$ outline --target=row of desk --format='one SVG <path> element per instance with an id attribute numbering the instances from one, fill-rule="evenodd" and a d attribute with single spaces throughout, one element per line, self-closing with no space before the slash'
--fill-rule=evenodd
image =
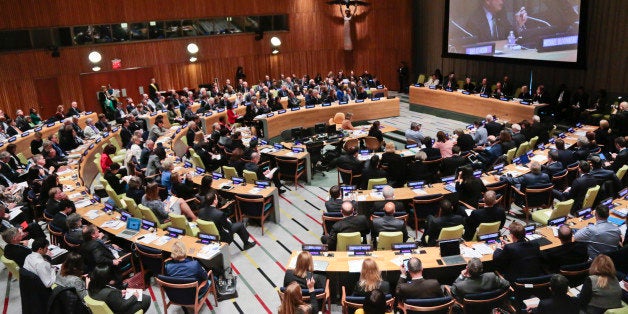
<path id="1" fill-rule="evenodd" d="M 525 105 L 513 100 L 505 101 L 493 98 L 484 98 L 477 94 L 466 95 L 460 92 L 431 89 L 427 87 L 422 87 L 410 86 L 409 101 L 411 105 L 420 105 L 483 118 L 488 114 L 495 115 L 501 120 L 510 121 L 514 123 L 524 120 L 532 121 L 533 115 L 537 114 L 539 109 L 548 105 L 546 104 L 533 104 Z"/>

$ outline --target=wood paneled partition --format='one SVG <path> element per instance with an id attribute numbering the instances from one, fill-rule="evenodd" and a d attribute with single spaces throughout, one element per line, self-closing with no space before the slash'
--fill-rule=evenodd
<path id="1" fill-rule="evenodd" d="M 60 48 L 60 58 L 51 58 L 49 51 L 31 51 L 0 54 L 0 106 L 13 116 L 16 108 L 27 108 L 37 105 L 36 78 L 56 77 L 62 102 L 66 107 L 75 99 L 83 106 L 96 91 L 82 91 L 81 74 L 92 72 L 87 56 L 90 51 L 97 50 L 103 55 L 102 72 L 111 71 L 111 59 L 120 58 L 124 68 L 151 68 L 161 89 L 192 87 L 218 79 L 222 82 L 228 78 L 233 80 L 237 66 L 243 66 L 249 82 L 254 84 L 266 74 L 277 77 L 281 74 L 312 75 L 341 70 L 361 73 L 365 70 L 377 75 L 392 91 L 398 89 L 396 69 L 401 60 L 410 62 L 412 1 L 403 0 L 371 1 L 371 6 L 360 9 L 352 21 L 354 50 L 350 52 L 343 51 L 342 33 L 343 23 L 338 6 L 329 6 L 323 1 L 265 0 L 207 1 L 128 1 L 114 0 L 104 3 L 89 1 L 71 0 L 48 3 L 32 0 L 5 0 L 0 15 L 0 29 L 30 28 L 56 26 L 178 19 L 189 19 L 205 17 L 275 14 L 288 14 L 289 32 L 265 33 L 263 40 L 256 41 L 253 34 L 201 37 L 159 41 L 136 42 Z M 185 47 L 190 42 L 198 43 L 200 49 L 198 62 L 190 65 Z M 269 40 L 274 34 L 282 39 L 281 54 L 272 57 Z"/>

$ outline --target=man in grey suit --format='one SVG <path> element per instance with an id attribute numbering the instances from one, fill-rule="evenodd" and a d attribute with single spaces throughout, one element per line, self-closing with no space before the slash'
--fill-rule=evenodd
<path id="1" fill-rule="evenodd" d="M 384 207 L 385 216 L 373 219 L 372 241 L 376 246 L 376 239 L 381 231 L 392 232 L 401 231 L 403 235 L 403 242 L 407 241 L 408 235 L 406 225 L 404 221 L 396 218 L 394 216 L 396 209 L 394 202 L 387 202 Z"/>
<path id="2" fill-rule="evenodd" d="M 500 176 L 500 181 L 506 181 L 523 191 L 526 187 L 530 187 L 545 184 L 549 184 L 550 180 L 549 176 L 541 171 L 541 164 L 533 160 L 529 165 L 530 173 L 524 174 L 523 176 L 515 177 L 504 175 Z"/>
<path id="3" fill-rule="evenodd" d="M 502 277 L 497 275 L 493 272 L 483 273 L 483 264 L 479 258 L 472 258 L 468 263 L 466 267 L 455 281 L 451 287 L 451 292 L 457 299 L 462 300 L 466 296 L 464 295 L 491 291 L 499 289 L 504 289 L 510 286 L 510 283 Z"/>

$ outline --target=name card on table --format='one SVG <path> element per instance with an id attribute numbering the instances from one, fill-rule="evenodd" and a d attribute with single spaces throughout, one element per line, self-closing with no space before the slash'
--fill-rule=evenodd
<path id="1" fill-rule="evenodd" d="M 531 102 L 527 101 L 522 100 L 521 102 L 520 100 L 520 104 L 527 105 L 531 104 L 529 103 Z"/>
<path id="2" fill-rule="evenodd" d="M 243 183 L 246 181 L 242 178 L 236 177 L 232 177 L 232 181 L 234 185 L 238 185 Z"/>
<path id="3" fill-rule="evenodd" d="M 94 112 L 91 111 L 86 112 L 84 113 L 86 116 L 91 114 Z"/>
<path id="4" fill-rule="evenodd" d="M 21 137 L 24 137 L 29 135 L 31 133 L 28 131 L 24 132 L 21 134 Z"/>
<path id="5" fill-rule="evenodd" d="M 305 152 L 303 151 L 305 150 L 301 147 L 293 147 L 292 150 L 292 152 L 297 153 Z"/>
<path id="6" fill-rule="evenodd" d="M 277 143 L 273 145 L 274 148 L 279 150 L 283 149 L 283 145 L 281 144 L 277 144 Z"/>
<path id="7" fill-rule="evenodd" d="M 55 125 L 55 122 L 51 122 L 53 123 L 49 123 L 45 126 L 50 127 L 51 127 Z"/>
<path id="8" fill-rule="evenodd" d="M 573 128 L 569 128 L 567 131 L 570 133 L 575 133 L 575 130 Z"/>
<path id="9" fill-rule="evenodd" d="M 214 235 L 203 233 L 198 233 L 198 236 L 200 243 L 205 244 L 209 244 L 212 242 L 218 242 L 218 237 Z"/>
<path id="10" fill-rule="evenodd" d="M 291 111 L 296 111 L 300 110 L 300 107 L 293 107 L 292 106 Z"/>
<path id="11" fill-rule="evenodd" d="M 260 139 L 259 143 L 262 145 L 267 145 L 268 143 L 268 141 L 261 139 Z"/>
<path id="12" fill-rule="evenodd" d="M 372 152 L 371 151 L 367 149 L 368 150 L 360 150 L 360 155 L 368 155 Z"/>
<path id="13" fill-rule="evenodd" d="M 509 101 L 509 98 L 505 97 L 500 97 L 500 100 L 503 101 Z"/>
<path id="14" fill-rule="evenodd" d="M 378 101 L 381 99 L 379 97 L 375 97 L 375 98 L 370 99 L 373 101 Z"/>
<path id="15" fill-rule="evenodd" d="M 286 112 L 286 109 L 282 109 L 277 111 L 278 114 L 282 114 Z"/>
<path id="16" fill-rule="evenodd" d="M 85 156 L 89 153 L 89 149 L 88 149 L 84 151 L 82 155 Z"/>
<path id="17" fill-rule="evenodd" d="M 193 164 L 191 162 L 187 161 L 184 163 L 184 168 L 192 168 L 193 166 Z"/>
<path id="18" fill-rule="evenodd" d="M 422 87 L 423 85 L 419 83 L 417 83 L 412 86 L 416 87 Z"/>
<path id="19" fill-rule="evenodd" d="M 171 238 L 177 238 L 180 236 L 184 235 L 185 232 L 182 229 L 173 227 L 168 227 L 166 231 L 168 232 L 168 236 Z"/>
<path id="20" fill-rule="evenodd" d="M 305 107 L 306 109 L 310 109 L 315 108 L 315 105 L 306 105 Z"/>
<path id="21" fill-rule="evenodd" d="M 578 128 L 582 127 L 582 123 L 576 123 L 576 127 Z"/>
<path id="22" fill-rule="evenodd" d="M 346 101 L 340 101 L 339 104 L 341 105 L 348 104 L 348 102 Z M 323 104 L 324 107 L 329 106 L 331 106 L 331 103 L 330 103 Z"/>
<path id="23" fill-rule="evenodd" d="M 151 228 L 155 228 L 156 224 L 153 222 L 148 220 L 142 219 L 142 229 L 147 230 Z"/>
<path id="24" fill-rule="evenodd" d="M 430 84 L 429 89 L 435 90 L 436 88 L 436 86 L 435 85 L 431 85 Z"/>
<path id="25" fill-rule="evenodd" d="M 210 116 L 214 113 L 210 111 L 206 112 L 205 112 L 204 116 L 208 117 L 206 116 Z"/>
<path id="26" fill-rule="evenodd" d="M 424 185 L 424 181 L 415 181 L 413 182 L 408 182 L 407 185 L 412 189 L 422 189 Z"/>
<path id="27" fill-rule="evenodd" d="M 155 116 L 159 113 L 155 112 L 153 113 L 151 113 L 150 116 L 151 117 Z"/>
<path id="28" fill-rule="evenodd" d="M 544 144 L 541 144 L 537 145 L 537 148 L 543 151 L 544 149 L 545 151 L 545 145 Z"/>
<path id="29" fill-rule="evenodd" d="M 355 102 L 358 103 L 363 103 L 364 101 L 364 99 L 356 99 Z"/>
<path id="30" fill-rule="evenodd" d="M 224 108 L 220 108 L 216 110 L 218 113 L 224 112 L 226 110 Z"/>
<path id="31" fill-rule="evenodd" d="M 453 89 L 449 88 L 446 88 L 445 91 L 449 92 L 453 92 Z"/>
<path id="32" fill-rule="evenodd" d="M 558 136 L 561 138 L 565 138 L 567 136 L 563 133 L 560 133 Z"/>
<path id="33" fill-rule="evenodd" d="M 215 180 L 222 179 L 224 177 L 222 173 L 216 172 L 212 172 L 212 178 Z"/>
<path id="34" fill-rule="evenodd" d="M 17 138 L 15 137 L 17 136 L 13 136 L 9 138 L 8 141 L 10 143 L 15 142 Z"/>
<path id="35" fill-rule="evenodd" d="M 105 132 L 102 134 L 103 138 L 109 136 L 109 132 Z"/>
<path id="36" fill-rule="evenodd" d="M 407 149 L 416 148 L 418 147 L 418 143 L 414 143 L 416 144 L 409 144 L 405 145 L 406 150 Z"/>
<path id="37" fill-rule="evenodd" d="M 267 116 L 267 118 L 274 116 L 274 113 L 269 113 L 265 116 Z"/>
<path id="38" fill-rule="evenodd" d="M 94 144 L 93 143 L 89 145 L 88 149 L 93 149 L 94 148 Z"/>
<path id="39" fill-rule="evenodd" d="M 383 85 L 379 85 L 378 84 L 377 89 L 382 89 L 385 87 Z"/>
<path id="40" fill-rule="evenodd" d="M 470 124 L 465 127 L 469 130 L 471 130 L 476 126 L 474 124 Z"/>
<path id="41" fill-rule="evenodd" d="M 37 127 L 33 130 L 36 132 L 38 132 L 42 130 L 42 127 L 40 126 L 38 127 Z"/>
<path id="42" fill-rule="evenodd" d="M 197 174 L 201 174 L 205 173 L 205 169 L 199 167 L 195 167 L 197 168 L 195 169 Z"/>
<path id="43" fill-rule="evenodd" d="M 485 98 L 489 98 L 489 95 L 487 94 L 480 94 L 480 97 Z"/>
<path id="44" fill-rule="evenodd" d="M 256 187 L 262 189 L 266 188 L 270 186 L 270 182 L 266 181 L 255 181 L 255 183 Z"/>

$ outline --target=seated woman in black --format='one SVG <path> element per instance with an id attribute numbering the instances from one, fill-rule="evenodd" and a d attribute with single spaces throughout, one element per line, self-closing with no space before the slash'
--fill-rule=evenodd
<path id="1" fill-rule="evenodd" d="M 89 296 L 93 299 L 105 302 L 111 311 L 115 313 L 130 314 L 134 313 L 140 310 L 147 311 L 151 303 L 151 299 L 149 295 L 144 294 L 141 296 L 142 300 L 138 302 L 139 295 L 136 291 L 133 296 L 126 298 L 127 290 L 120 290 L 109 285 L 109 282 L 113 279 L 112 270 L 109 265 L 97 265 L 90 275 L 90 280 L 88 288 Z"/>
<path id="2" fill-rule="evenodd" d="M 119 195 L 125 193 L 127 189 L 127 184 L 121 179 L 117 177 L 117 175 L 120 169 L 120 164 L 113 162 L 105 172 L 104 177 L 115 193 Z"/>
<path id="3" fill-rule="evenodd" d="M 358 281 L 355 286 L 353 293 L 354 296 L 365 296 L 371 291 L 377 289 L 381 290 L 384 294 L 388 294 L 390 291 L 390 284 L 386 281 L 381 279 L 381 273 L 378 267 L 376 262 L 370 258 L 366 258 L 363 262 L 359 280 Z"/>
<path id="4" fill-rule="evenodd" d="M 314 277 L 315 283 L 315 289 L 321 289 L 325 288 L 326 279 L 325 276 L 317 274 L 313 274 L 314 267 L 312 257 L 310 253 L 306 251 L 302 251 L 297 257 L 296 265 L 294 270 L 287 270 L 285 274 L 284 279 L 283 286 L 286 287 L 292 282 L 296 282 L 300 285 L 302 289 L 307 289 L 307 280 Z"/>
<path id="5" fill-rule="evenodd" d="M 456 190 L 459 196 L 459 200 L 464 203 L 469 205 L 474 208 L 477 208 L 479 201 L 483 194 L 487 189 L 481 179 L 474 176 L 473 173 L 473 168 L 469 166 L 463 166 L 458 174 L 456 182 Z"/>
<path id="6" fill-rule="evenodd" d="M 136 176 L 134 176 L 129 179 L 128 186 L 126 194 L 126 196 L 133 199 L 136 203 L 137 204 L 141 204 L 142 199 L 143 195 L 144 197 L 145 191 L 142 185 L 142 179 Z"/>
<path id="7" fill-rule="evenodd" d="M 368 136 L 377 138 L 380 144 L 380 148 L 383 142 L 383 134 L 381 130 L 380 129 L 380 122 L 378 121 L 374 121 L 369 131 Z"/>
<path id="8" fill-rule="evenodd" d="M 240 148 L 235 148 L 227 162 L 227 165 L 236 169 L 238 176 L 242 176 L 243 171 L 245 163 L 243 162 L 242 158 L 243 154 L 243 150 Z"/>
<path id="9" fill-rule="evenodd" d="M 364 190 L 367 189 L 369 179 L 386 178 L 386 172 L 380 168 L 379 169 L 380 163 L 380 159 L 378 155 L 373 155 L 369 161 L 365 164 L 365 168 L 362 172 L 361 183 L 360 189 Z"/>
<path id="10" fill-rule="evenodd" d="M 426 146 L 422 150 L 427 156 L 427 160 L 433 160 L 441 158 L 441 156 L 440 149 L 436 148 L 432 148 L 433 144 L 432 138 L 428 136 L 423 139 L 422 144 Z"/>
<path id="11" fill-rule="evenodd" d="M 505 155 L 510 149 L 516 148 L 515 142 L 512 139 L 511 133 L 505 130 L 500 131 L 499 140 L 499 144 L 501 145 L 502 151 Z"/>

